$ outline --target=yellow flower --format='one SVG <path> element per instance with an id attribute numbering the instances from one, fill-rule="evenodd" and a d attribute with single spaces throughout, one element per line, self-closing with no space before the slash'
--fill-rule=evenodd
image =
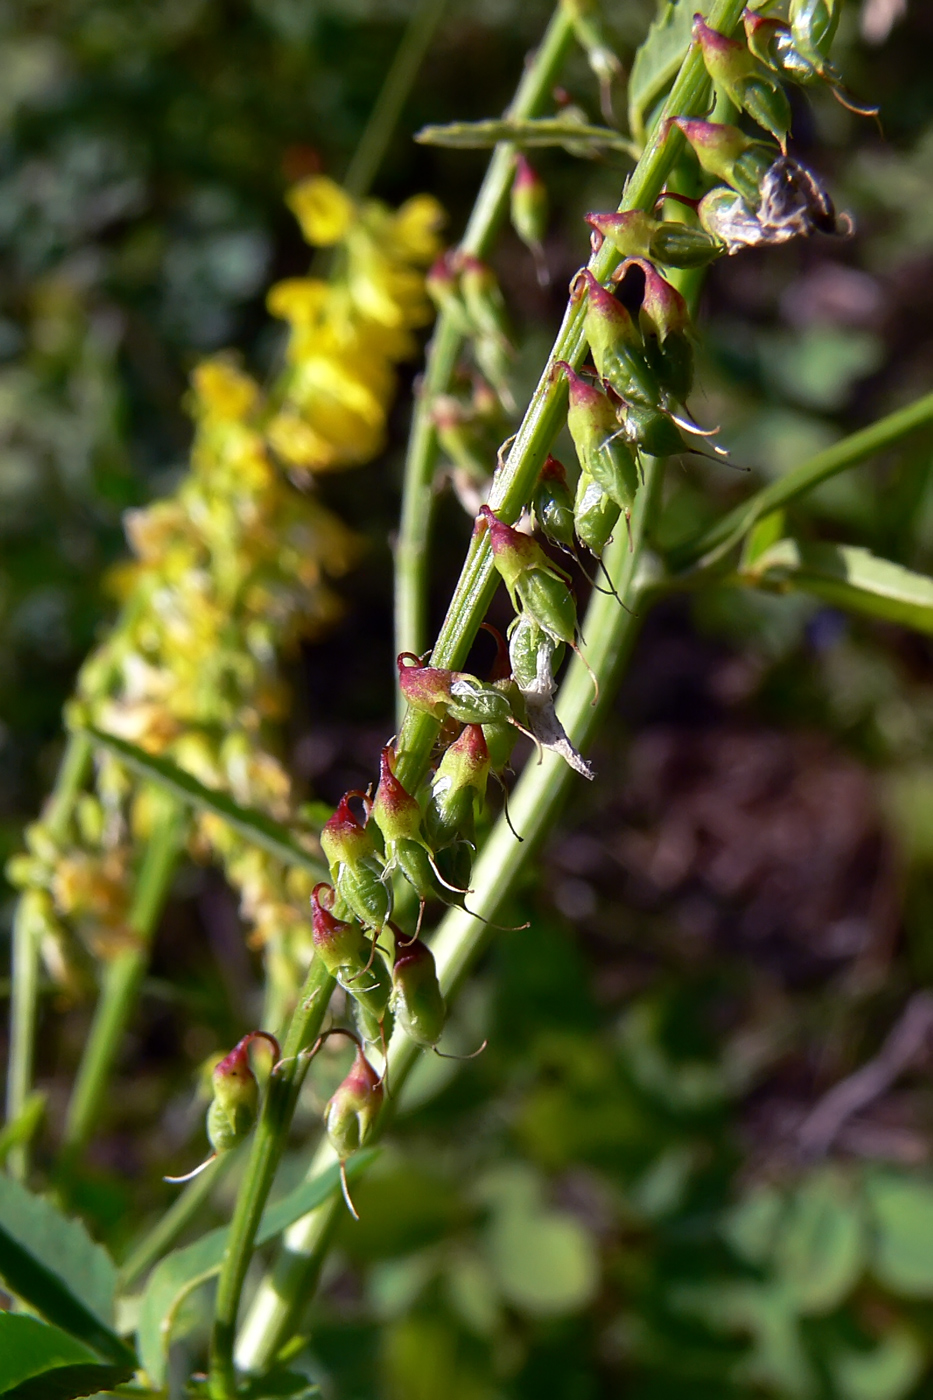
<path id="1" fill-rule="evenodd" d="M 327 309 L 332 296 L 332 290 L 327 282 L 311 278 L 290 278 L 277 283 L 269 291 L 265 302 L 271 315 L 288 321 L 294 325 L 310 325 L 319 321 Z"/>
<path id="2" fill-rule="evenodd" d="M 397 255 L 422 265 L 428 265 L 439 255 L 442 246 L 438 234 L 446 221 L 444 209 L 433 196 L 423 194 L 412 197 L 403 204 L 391 219 L 390 227 Z"/>
<path id="3" fill-rule="evenodd" d="M 251 377 L 236 369 L 228 360 L 219 357 L 202 362 L 193 372 L 192 381 L 195 399 L 195 412 L 204 416 L 237 421 L 245 419 L 257 404 L 259 396 L 259 388 Z"/>
<path id="4" fill-rule="evenodd" d="M 299 182 L 286 193 L 286 203 L 295 215 L 307 242 L 314 246 L 329 246 L 342 240 L 350 228 L 356 216 L 356 204 L 333 180 L 325 176 L 314 176 Z"/>

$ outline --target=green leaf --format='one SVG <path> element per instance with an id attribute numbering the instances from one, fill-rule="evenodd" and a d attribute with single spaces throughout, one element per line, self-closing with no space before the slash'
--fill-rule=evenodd
<path id="1" fill-rule="evenodd" d="M 168 759 L 151 755 L 134 744 L 94 728 L 88 728 L 86 732 L 93 742 L 106 750 L 140 776 L 167 791 L 187 805 L 213 813 L 226 821 L 252 844 L 265 850 L 285 864 L 301 866 L 319 880 L 329 879 L 328 868 L 322 860 L 307 850 L 289 830 L 259 810 L 240 805 L 224 792 L 207 787 Z"/>
<path id="2" fill-rule="evenodd" d="M 106 1358 L 120 1362 L 132 1359 L 132 1353 L 113 1330 L 113 1306 L 116 1283 L 116 1268 L 106 1251 L 92 1241 L 80 1221 L 63 1216 L 49 1201 L 30 1192 L 6 1175 L 0 1177 L 0 1275 L 10 1291 L 52 1322 L 76 1336 Z"/>
<path id="3" fill-rule="evenodd" d="M 916 1336 L 903 1326 L 896 1326 L 868 1351 L 841 1351 L 829 1357 L 829 1367 L 836 1389 L 843 1400 L 901 1400 L 914 1388 L 925 1367 L 925 1352 Z"/>
<path id="4" fill-rule="evenodd" d="M 776 1235 L 775 1267 L 786 1294 L 801 1314 L 828 1313 L 840 1304 L 856 1284 L 866 1262 L 865 1235 L 861 1204 L 847 1179 L 838 1171 L 827 1169 L 813 1174 L 803 1180 L 791 1198 Z"/>
<path id="5" fill-rule="evenodd" d="M 493 119 L 425 126 L 413 138 L 420 144 L 459 149 L 485 149 L 507 141 L 522 149 L 561 146 L 573 153 L 592 154 L 601 149 L 619 150 L 637 159 L 640 147 L 611 128 L 569 120 L 565 117 L 521 119 Z"/>
<path id="6" fill-rule="evenodd" d="M 640 144 L 644 143 L 649 109 L 661 96 L 677 74 L 691 42 L 691 32 L 694 13 L 709 14 L 711 0 L 663 0 L 644 40 L 636 52 L 629 79 L 628 97 L 630 130 Z"/>
<path id="7" fill-rule="evenodd" d="M 191 1292 L 219 1272 L 227 1242 L 228 1231 L 226 1227 L 211 1231 L 190 1245 L 172 1252 L 160 1261 L 149 1278 L 142 1300 L 137 1335 L 140 1360 L 154 1386 L 164 1384 L 166 1364 L 172 1329 L 180 1307 Z M 339 1170 L 336 1163 L 312 1180 L 304 1182 L 265 1210 L 256 1238 L 257 1246 L 268 1242 L 301 1217 L 324 1202 L 339 1186 Z M 374 1149 L 356 1154 L 346 1165 L 347 1178 L 351 1179 L 367 1168 L 379 1153 Z"/>
<path id="8" fill-rule="evenodd" d="M 0 1312 L 0 1394 L 8 1400 L 69 1400 L 73 1397 L 90 1395 L 130 1379 L 134 1370 L 132 1363 L 119 1366 L 100 1364 L 92 1350 L 66 1333 L 29 1315 Z"/>
<path id="9" fill-rule="evenodd" d="M 580 1222 L 565 1212 L 550 1210 L 544 1205 L 539 1180 L 531 1173 L 517 1166 L 494 1173 L 481 1188 L 493 1207 L 487 1243 L 489 1262 L 503 1297 L 519 1310 L 532 1316 L 553 1317 L 580 1311 L 591 1301 L 599 1285 L 599 1261 L 593 1238 Z"/>
<path id="10" fill-rule="evenodd" d="M 876 556 L 859 547 L 824 544 L 803 544 L 792 539 L 784 539 L 767 549 L 740 573 L 743 581 L 779 591 L 794 589 L 810 593 L 838 607 L 860 612 L 927 633 L 933 633 L 933 579 Z"/>
<path id="11" fill-rule="evenodd" d="M 927 1180 L 890 1173 L 872 1173 L 865 1182 L 867 1200 L 874 1223 L 871 1269 L 879 1281 L 893 1292 L 911 1298 L 933 1298 L 933 1183 Z"/>

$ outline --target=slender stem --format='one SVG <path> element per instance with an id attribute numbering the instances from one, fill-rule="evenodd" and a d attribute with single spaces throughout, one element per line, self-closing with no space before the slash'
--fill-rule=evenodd
<path id="1" fill-rule="evenodd" d="M 427 354 L 425 370 L 414 411 L 405 463 L 402 508 L 396 555 L 395 627 L 396 651 L 423 652 L 427 644 L 427 608 L 429 565 L 429 544 L 434 504 L 433 481 L 437 455 L 437 436 L 431 413 L 438 395 L 448 388 L 459 357 L 462 337 L 451 314 L 441 311 Z M 506 214 L 514 171 L 515 146 L 507 141 L 496 145 L 460 245 L 463 252 L 485 258 Z M 573 41 L 572 23 L 565 7 L 559 6 L 540 45 L 528 65 L 506 116 L 522 120 L 539 112 L 547 100 Z"/>
<path id="2" fill-rule="evenodd" d="M 12 990 L 10 1014 L 10 1056 L 7 1079 L 6 1118 L 10 1123 L 20 1116 L 32 1091 L 35 1039 L 38 1005 L 40 961 L 38 937 L 29 916 L 28 901 L 20 897 L 14 919 L 12 949 Z M 91 758 L 91 746 L 84 737 L 69 735 L 55 784 L 48 804 L 45 821 L 52 838 L 57 841 L 64 837 L 76 796 L 84 782 Z M 8 1159 L 8 1169 L 18 1180 L 26 1180 L 29 1161 L 29 1141 L 24 1141 L 11 1148 Z"/>
<path id="3" fill-rule="evenodd" d="M 555 378 L 553 364 L 561 359 L 579 367 L 587 349 L 583 329 L 584 305 L 569 303 L 558 335 L 505 464 L 495 477 L 489 503 L 505 522 L 514 522 L 529 499 L 542 464 L 563 420 L 567 390 L 562 377 Z M 710 84 L 698 46 L 691 46 L 642 155 L 627 184 L 619 209 L 653 208 L 684 140 L 678 128 L 667 123 L 670 116 L 702 114 L 708 106 Z M 432 654 L 432 665 L 455 668 L 462 664 L 497 586 L 487 531 L 473 539 L 453 597 Z M 416 790 L 424 774 L 438 725 L 430 716 L 409 712 L 401 729 L 397 775 L 408 791 Z M 707 23 L 725 33 L 731 33 L 743 10 L 742 0 L 716 0 Z M 607 239 L 587 264 L 598 280 L 605 281 L 622 259 Z"/>
<path id="4" fill-rule="evenodd" d="M 119 1272 L 119 1293 L 126 1293 L 173 1245 L 208 1199 L 234 1160 L 236 1153 L 228 1153 L 217 1158 L 185 1187 L 169 1209 L 143 1238 L 123 1263 Z"/>
<path id="5" fill-rule="evenodd" d="M 644 550 L 645 533 L 658 504 L 663 476 L 662 464 L 651 462 L 648 467 L 645 489 L 638 494 L 633 517 L 633 549 L 622 530 L 607 552 L 606 563 L 629 612 L 610 595 L 594 593 L 582 628 L 590 639 L 589 660 L 599 681 L 600 700 L 594 708 L 592 678 L 575 657 L 561 692 L 560 716 L 574 744 L 584 748 L 604 715 L 648 605 L 652 571 Z M 284 1234 L 282 1248 L 270 1274 L 259 1287 L 237 1345 L 237 1362 L 243 1372 L 262 1375 L 299 1323 L 299 1316 L 313 1289 L 329 1244 L 331 1228 L 343 1204 L 336 1195 L 294 1224 Z M 547 752 L 541 764 L 529 763 L 510 800 L 510 818 L 524 839 L 520 845 L 502 817 L 486 842 L 471 879 L 474 890 L 470 905 L 486 920 L 496 919 L 559 811 L 574 776 L 566 762 Z M 458 909 L 450 909 L 432 942 L 442 989 L 451 1003 L 489 936 L 489 925 Z M 395 1032 L 388 1048 L 388 1079 L 393 1091 L 378 1129 L 384 1132 L 398 1100 L 398 1094 L 421 1052 L 402 1031 Z M 323 1141 L 311 1165 L 308 1177 L 315 1178 L 336 1159 L 328 1143 Z"/>
<path id="6" fill-rule="evenodd" d="M 446 7 L 447 0 L 421 0 L 413 12 L 343 180 L 344 189 L 356 198 L 362 197 L 369 189 L 387 150 L 408 94 Z"/>
<path id="7" fill-rule="evenodd" d="M 840 472 L 892 446 L 919 428 L 933 422 L 933 392 L 830 446 L 766 486 L 717 521 L 697 538 L 671 551 L 669 561 L 671 568 L 682 569 L 695 564 L 706 569 L 719 562 L 764 515 L 780 508 Z"/>
<path id="8" fill-rule="evenodd" d="M 150 944 L 174 875 L 186 825 L 183 810 L 175 801 L 163 798 L 139 871 L 135 893 L 127 924 L 137 944 L 117 955 L 106 967 L 93 1021 L 80 1063 L 67 1112 L 63 1144 L 63 1167 L 71 1167 L 88 1141 L 102 1105 L 110 1075 L 148 966 Z"/>
<path id="9" fill-rule="evenodd" d="M 308 1062 L 302 1055 L 319 1035 L 335 983 L 318 959 L 312 961 L 297 1007 L 290 1021 L 279 1068 L 270 1075 L 259 1120 L 238 1195 L 218 1284 L 211 1344 L 210 1394 L 220 1400 L 232 1400 L 236 1390 L 233 1348 L 241 1291 L 253 1250 L 256 1232 L 283 1152 Z"/>

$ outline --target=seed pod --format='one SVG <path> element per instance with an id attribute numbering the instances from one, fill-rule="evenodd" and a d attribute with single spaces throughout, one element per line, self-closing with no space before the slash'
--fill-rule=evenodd
<path id="1" fill-rule="evenodd" d="M 416 891 L 423 907 L 429 898 L 442 897 L 440 883 L 436 875 L 432 852 L 421 832 L 421 810 L 416 800 L 405 788 L 393 772 L 390 746 L 385 746 L 380 757 L 380 778 L 373 803 L 372 816 L 385 838 L 387 871 L 397 867 Z"/>
<path id="2" fill-rule="evenodd" d="M 395 961 L 393 968 L 393 1007 L 399 1025 L 414 1042 L 423 1048 L 434 1048 L 441 1037 L 446 1019 L 446 1008 L 437 977 L 435 961 L 430 949 L 419 938 L 406 943 L 397 937 Z"/>
<path id="3" fill-rule="evenodd" d="M 880 108 L 856 100 L 846 89 L 840 71 L 828 58 L 805 40 L 803 50 L 799 45 L 791 26 L 783 20 L 745 9 L 743 20 L 747 41 L 751 52 L 762 62 L 779 74 L 805 87 L 825 82 L 838 102 L 857 115 L 877 117 Z"/>
<path id="4" fill-rule="evenodd" d="M 467 310 L 461 291 L 459 278 L 452 264 L 452 256 L 449 250 L 437 258 L 426 275 L 425 287 L 437 310 L 447 315 L 452 321 L 461 335 L 467 336 L 472 328 L 470 316 Z"/>
<path id="5" fill-rule="evenodd" d="M 686 400 L 693 383 L 693 353 L 690 316 L 685 299 L 647 260 L 636 260 L 645 275 L 645 286 L 639 318 L 647 349 L 662 384 L 680 404 Z"/>
<path id="6" fill-rule="evenodd" d="M 383 1083 L 364 1055 L 362 1048 L 358 1046 L 354 1062 L 349 1072 L 326 1105 L 324 1113 L 325 1128 L 332 1146 L 342 1162 L 365 1144 L 371 1136 L 384 1098 Z"/>
<path id="7" fill-rule="evenodd" d="M 732 39 L 707 25 L 701 15 L 695 15 L 693 23 L 693 39 L 700 44 L 705 67 L 715 83 L 720 86 L 734 103 L 774 137 L 784 150 L 791 120 L 789 103 L 781 85 L 741 41 Z"/>
<path id="8" fill-rule="evenodd" d="M 619 506 L 585 470 L 579 477 L 574 508 L 575 527 L 578 539 L 595 557 L 600 558 L 622 513 Z"/>
<path id="9" fill-rule="evenodd" d="M 355 794 L 347 793 L 341 800 L 334 814 L 321 831 L 321 845 L 329 864 L 333 883 L 340 901 L 366 927 L 381 929 L 389 918 L 392 908 L 391 886 L 383 878 L 383 870 L 370 834 L 357 820 L 349 805 L 349 798 Z"/>
<path id="10" fill-rule="evenodd" d="M 543 252 L 543 241 L 547 230 L 548 216 L 548 198 L 546 186 L 525 156 L 520 151 L 516 157 L 516 169 L 511 189 L 510 210 L 512 224 L 521 240 L 531 252 L 535 262 L 538 281 L 541 286 L 548 286 L 549 276 Z"/>
<path id="11" fill-rule="evenodd" d="M 264 1032 L 251 1032 L 240 1040 L 233 1050 L 218 1063 L 212 1073 L 213 1098 L 207 1114 L 207 1135 L 214 1151 L 218 1156 L 239 1145 L 250 1132 L 257 1116 L 259 1093 L 258 1083 L 249 1062 L 248 1047 L 256 1038 L 265 1038 L 271 1045 L 277 1062 L 280 1056 L 279 1046 L 274 1037 Z"/>
<path id="12" fill-rule="evenodd" d="M 704 266 L 723 251 L 720 243 L 702 230 L 677 221 L 660 221 L 642 211 L 636 210 L 617 213 L 591 213 L 584 216 L 594 231 L 592 241 L 596 252 L 605 237 L 625 258 L 650 258 L 671 267 L 691 268 Z"/>
<path id="13" fill-rule="evenodd" d="M 567 575 L 556 568 L 533 539 L 499 520 L 488 506 L 483 505 L 479 514 L 489 529 L 495 567 L 504 581 L 516 611 L 524 613 L 556 641 L 563 641 L 576 648 L 576 606 Z"/>
<path id="14" fill-rule="evenodd" d="M 472 873 L 474 850 L 472 843 L 466 840 L 458 840 L 439 850 L 437 854 L 437 866 L 440 874 L 449 886 L 464 888 L 469 886 Z"/>
<path id="15" fill-rule="evenodd" d="M 660 387 L 645 357 L 642 337 L 626 307 L 599 283 L 587 268 L 574 279 L 571 296 L 575 300 L 586 295 L 584 330 L 599 376 L 610 384 L 623 399 L 657 405 L 662 397 Z"/>
<path id="16" fill-rule="evenodd" d="M 839 0 L 791 0 L 788 17 L 797 48 L 806 57 L 816 66 L 827 55 L 838 25 L 841 11 Z"/>
<path id="17" fill-rule="evenodd" d="M 509 644 L 511 661 L 516 684 L 524 691 L 533 690 L 541 684 L 543 680 L 552 676 L 559 666 L 563 655 L 563 645 L 555 643 L 552 637 L 544 631 L 529 616 L 521 616 L 512 631 Z"/>
<path id="18" fill-rule="evenodd" d="M 315 886 L 311 895 L 312 917 L 312 934 L 315 951 L 328 971 L 364 1010 L 368 1030 L 379 1026 L 385 1016 L 391 988 L 388 970 L 382 958 L 376 954 L 357 923 L 349 923 L 336 919 L 329 909 L 335 893 L 329 885 L 322 883 Z M 378 1028 L 374 1034 L 367 1034 L 367 1039 L 377 1039 Z"/>
<path id="19" fill-rule="evenodd" d="M 500 690 L 467 673 L 422 666 L 418 657 L 411 653 L 401 653 L 397 660 L 400 689 L 408 704 L 416 711 L 429 714 L 443 723 L 448 717 L 466 724 L 513 723 L 514 718 L 508 697 Z"/>
<path id="20" fill-rule="evenodd" d="M 549 454 L 542 468 L 531 501 L 537 526 L 546 537 L 566 549 L 572 550 L 574 543 L 573 500 L 567 481 L 566 471 L 560 461 Z"/>
<path id="21" fill-rule="evenodd" d="M 701 200 L 698 207 L 698 216 L 704 229 L 723 243 L 729 255 L 733 255 L 745 247 L 759 246 L 769 241 L 767 232 L 762 226 L 757 216 L 739 193 L 724 187 L 717 187 L 707 193 Z"/>
<path id="22" fill-rule="evenodd" d="M 476 813 L 485 795 L 490 766 L 490 756 L 483 728 L 477 725 L 467 725 L 455 743 L 446 750 L 431 782 L 430 795 L 425 811 L 425 827 L 435 853 L 459 839 L 473 841 Z"/>
<path id="23" fill-rule="evenodd" d="M 474 333 L 474 352 L 479 366 L 499 395 L 504 405 L 511 408 L 514 402 L 508 383 L 508 375 L 513 352 L 504 300 L 497 280 L 491 268 L 479 259 L 470 255 L 459 255 L 460 285 L 466 310 Z"/>
<path id="24" fill-rule="evenodd" d="M 742 196 L 753 213 L 758 207 L 761 182 L 776 156 L 775 148 L 766 143 L 749 138 L 738 128 L 732 125 L 685 118 L 674 118 L 673 122 L 682 132 L 693 149 L 703 170 L 728 184 Z"/>
<path id="25" fill-rule="evenodd" d="M 555 368 L 562 369 L 567 376 L 569 388 L 568 427 L 584 474 L 593 479 L 629 520 L 639 482 L 638 470 L 632 448 L 623 438 L 617 414 L 607 396 L 594 386 L 587 383 L 564 362 L 558 362 Z M 575 520 L 579 537 L 578 511 L 575 504 Z M 578 485 L 577 502 L 581 498 Z"/>

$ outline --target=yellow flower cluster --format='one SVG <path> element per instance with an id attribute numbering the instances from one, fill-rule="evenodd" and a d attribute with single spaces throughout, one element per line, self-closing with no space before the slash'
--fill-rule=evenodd
<path id="1" fill-rule="evenodd" d="M 315 176 L 292 189 L 287 198 L 310 244 L 333 246 L 333 272 L 327 281 L 309 277 L 280 282 L 269 294 L 269 309 L 289 324 L 285 370 L 268 393 L 226 357 L 210 359 L 194 370 L 190 403 L 196 426 L 189 472 L 173 496 L 127 515 L 126 530 L 135 557 L 114 575 L 124 603 L 116 628 L 84 665 L 70 716 L 72 723 L 91 723 L 154 754 L 165 754 L 200 781 L 297 828 L 290 778 L 267 744 L 286 701 L 280 669 L 282 649 L 332 623 L 340 605 L 325 581 L 347 570 L 355 551 L 354 536 L 306 490 L 306 475 L 353 466 L 379 453 L 394 387 L 394 365 L 416 351 L 412 332 L 431 318 L 422 270 L 436 254 L 441 211 L 433 198 L 414 198 L 395 213 L 373 200 L 358 205 L 329 179 Z M 82 956 L 106 957 L 124 941 L 134 847 L 149 831 L 151 794 L 112 759 L 98 762 L 94 791 L 81 794 L 64 848 L 37 822 L 28 833 L 29 854 L 11 862 L 11 877 L 25 890 L 52 976 L 76 990 Z M 198 857 L 219 859 L 240 895 L 243 915 L 285 982 L 310 958 L 309 877 L 250 846 L 221 819 L 204 813 L 192 825 L 191 849 Z M 68 928 L 80 936 L 68 959 Z"/>

